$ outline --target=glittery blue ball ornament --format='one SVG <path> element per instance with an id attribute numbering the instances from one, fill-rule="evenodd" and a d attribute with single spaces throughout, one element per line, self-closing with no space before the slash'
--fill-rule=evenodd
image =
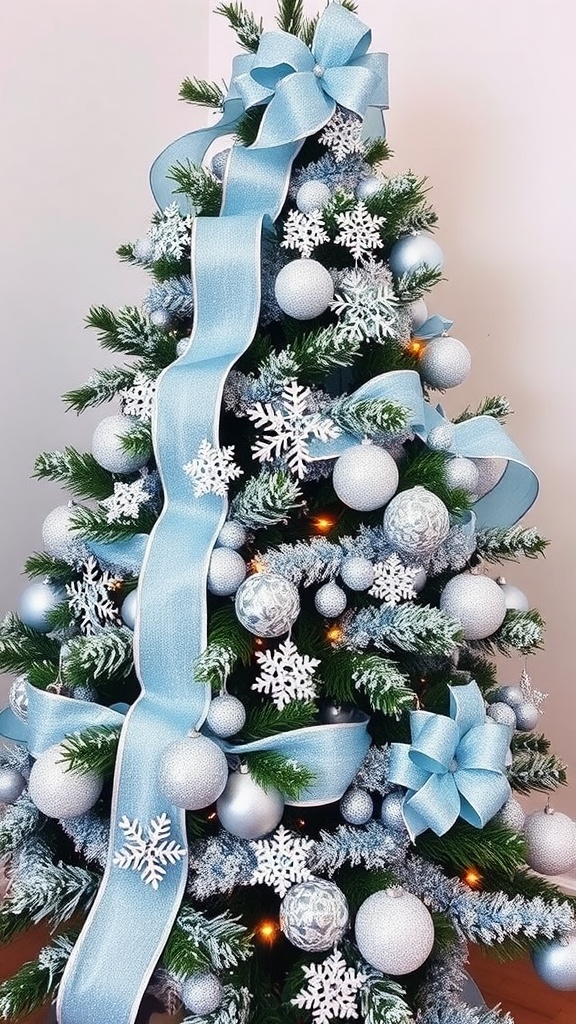
<path id="1" fill-rule="evenodd" d="M 223 181 L 226 170 L 227 162 L 231 151 L 229 147 L 216 153 L 212 158 L 210 165 L 213 174 L 219 181 Z"/>
<path id="2" fill-rule="evenodd" d="M 0 804 L 8 805 L 16 802 L 24 790 L 26 783 L 25 779 L 17 769 L 9 765 L 0 765 Z"/>
<path id="3" fill-rule="evenodd" d="M 433 947 L 435 935 L 433 919 L 422 901 L 399 886 L 372 893 L 361 905 L 356 915 L 355 928 L 355 938 L 361 954 L 367 962 L 380 971 L 395 976 L 402 976 L 419 968 L 428 957 Z"/>
<path id="4" fill-rule="evenodd" d="M 442 336 L 429 341 L 423 351 L 419 361 L 419 371 L 423 379 L 430 387 L 441 390 L 445 390 L 458 386 L 466 379 L 470 371 L 472 362 L 470 352 L 462 342 L 455 338 Z"/>
<path id="5" fill-rule="evenodd" d="M 42 541 L 45 551 L 54 558 L 68 561 L 78 552 L 81 546 L 77 537 L 71 529 L 71 520 L 74 513 L 74 504 L 57 506 L 45 517 L 42 527 Z"/>
<path id="6" fill-rule="evenodd" d="M 36 582 L 29 585 L 21 595 L 18 607 L 18 616 L 25 625 L 42 633 L 49 633 L 52 628 L 49 621 L 50 612 L 54 611 L 58 605 L 66 600 L 66 593 L 64 589 L 48 582 Z"/>
<path id="7" fill-rule="evenodd" d="M 407 274 L 426 267 L 432 270 L 441 270 L 443 266 L 443 254 L 439 244 L 428 234 L 416 233 L 401 237 L 392 247 L 389 258 L 389 266 L 394 276 L 398 279 Z"/>

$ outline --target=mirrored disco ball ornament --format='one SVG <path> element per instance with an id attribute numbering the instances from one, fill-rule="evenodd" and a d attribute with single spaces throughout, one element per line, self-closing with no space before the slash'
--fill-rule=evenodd
<path id="1" fill-rule="evenodd" d="M 219 979 L 213 974 L 209 972 L 201 972 L 186 978 L 182 984 L 182 1001 L 190 1012 L 195 1015 L 204 1016 L 214 1012 L 222 1003 L 223 995 L 223 987 Z"/>
<path id="2" fill-rule="evenodd" d="M 360 511 L 371 511 L 384 506 L 396 492 L 399 480 L 398 468 L 394 460 L 386 450 L 374 444 L 359 444 L 348 448 L 335 462 L 332 480 L 334 489 L 339 499 L 350 508 Z"/>
<path id="3" fill-rule="evenodd" d="M 366 961 L 378 970 L 394 976 L 405 975 L 419 968 L 428 957 L 433 947 L 435 934 L 432 917 L 422 901 L 399 886 L 374 893 L 362 903 L 357 913 L 355 925 L 355 937 L 360 952 Z"/>
<path id="4" fill-rule="evenodd" d="M 245 545 L 247 538 L 247 533 L 246 528 L 239 523 L 232 520 L 228 520 L 223 525 L 216 541 L 216 547 L 222 547 L 237 550 Z"/>
<path id="5" fill-rule="evenodd" d="M 292 583 L 275 573 L 256 573 L 245 580 L 238 589 L 235 600 L 236 615 L 243 626 L 256 636 L 263 637 L 276 637 L 287 633 L 296 620 L 300 610 L 300 601 L 297 588 Z"/>
<path id="6" fill-rule="evenodd" d="M 558 939 L 532 952 L 532 961 L 536 972 L 540 979 L 553 988 L 560 991 L 576 991 L 576 930 L 566 936 Z"/>
<path id="7" fill-rule="evenodd" d="M 134 631 L 136 621 L 137 607 L 137 590 L 132 590 L 123 600 L 120 611 L 121 617 L 125 625 Z"/>
<path id="8" fill-rule="evenodd" d="M 487 577 L 463 572 L 449 581 L 441 593 L 439 607 L 446 615 L 460 623 L 465 639 L 470 640 L 482 639 L 491 635 L 498 629 L 504 620 L 506 613 L 504 596 L 495 581 Z"/>
<path id="9" fill-rule="evenodd" d="M 310 952 L 324 951 L 329 949 L 342 938 L 347 929 L 349 921 L 349 910 L 345 896 L 335 883 L 322 879 L 313 879 L 295 885 L 289 889 L 280 906 L 280 927 L 285 936 L 295 947 Z"/>
<path id="10" fill-rule="evenodd" d="M 462 457 L 456 457 L 449 460 L 446 464 L 444 470 L 444 478 L 447 485 L 450 489 L 455 489 L 464 490 L 468 495 L 473 496 L 476 494 L 476 489 L 479 479 L 479 472 L 477 466 L 472 460 Z"/>
<path id="11" fill-rule="evenodd" d="M 71 504 L 55 507 L 45 518 L 42 527 L 42 541 L 45 551 L 54 558 L 61 559 L 65 561 L 73 557 L 80 547 L 77 536 L 71 529 L 70 523 L 75 507 Z"/>
<path id="12" fill-rule="evenodd" d="M 14 679 L 11 684 L 8 699 L 10 708 L 15 716 L 24 722 L 27 720 L 28 708 L 28 696 L 26 687 L 28 679 L 26 675 L 22 674 Z"/>
<path id="13" fill-rule="evenodd" d="M 0 805 L 5 805 L 14 804 L 18 799 L 22 793 L 26 785 L 26 780 L 16 768 L 8 765 L 2 765 L 0 768 Z"/>
<path id="14" fill-rule="evenodd" d="M 208 712 L 206 722 L 211 731 L 220 738 L 226 738 L 234 735 L 242 729 L 246 721 L 246 712 L 243 704 L 239 699 L 227 693 L 222 693 L 211 701 Z"/>
<path id="15" fill-rule="evenodd" d="M 55 744 L 42 752 L 36 760 L 31 770 L 29 780 L 29 797 L 42 813 L 51 818 L 66 819 L 75 817 L 85 813 L 92 808 L 99 798 L 103 785 L 103 778 L 95 773 L 78 774 L 67 770 L 69 763 L 64 760 L 65 752 L 60 744 Z"/>
<path id="16" fill-rule="evenodd" d="M 423 487 L 417 486 L 398 494 L 392 499 L 385 510 L 383 522 L 385 535 L 390 544 L 399 552 L 408 556 L 423 557 L 432 554 L 447 537 L 450 529 L 450 520 L 446 506 L 438 497 Z"/>
<path id="17" fill-rule="evenodd" d="M 141 425 L 137 418 L 123 415 L 114 415 L 105 418 L 96 426 L 92 440 L 92 453 L 99 465 L 111 472 L 117 474 L 130 474 L 142 468 L 148 461 L 151 455 L 151 450 L 144 452 L 130 452 L 125 450 L 122 441 Z"/>
<path id="18" fill-rule="evenodd" d="M 534 812 L 526 817 L 524 832 L 527 848 L 526 860 L 530 867 L 544 875 L 558 875 L 569 871 L 576 866 L 576 822 L 563 813 L 557 812 L 550 808 Z"/>
<path id="19" fill-rule="evenodd" d="M 398 279 L 414 270 L 426 267 L 441 270 L 443 266 L 443 253 L 437 242 L 429 234 L 417 233 L 401 237 L 392 247 L 388 262 L 393 275 Z"/>
<path id="20" fill-rule="evenodd" d="M 216 547 L 212 552 L 210 560 L 207 581 L 207 587 L 210 593 L 220 597 L 230 596 L 236 592 L 246 576 L 246 565 L 244 560 L 238 552 L 230 548 L 222 547 Z"/>
<path id="21" fill-rule="evenodd" d="M 259 786 L 252 778 L 244 764 L 239 770 L 230 774 L 226 787 L 217 802 L 217 812 L 220 823 L 228 832 L 242 839 L 257 839 L 272 832 L 281 821 L 284 809 L 284 796 L 276 789 L 271 787 L 266 790 Z"/>
<path id="22" fill-rule="evenodd" d="M 408 312 L 411 319 L 413 331 L 417 331 L 428 318 L 428 310 L 424 299 L 420 298 L 410 303 L 408 307 Z"/>
<path id="23" fill-rule="evenodd" d="M 383 180 L 376 176 L 372 175 L 365 178 L 361 179 L 356 187 L 355 194 L 357 199 L 364 200 L 369 198 L 374 195 L 382 189 L 384 184 Z"/>
<path id="24" fill-rule="evenodd" d="M 369 559 L 362 556 L 349 555 L 343 559 L 340 570 L 340 574 L 342 581 L 350 590 L 357 591 L 363 591 L 368 589 L 372 586 L 374 579 L 374 567 L 372 563 Z"/>
<path id="25" fill-rule="evenodd" d="M 442 336 L 429 341 L 423 351 L 419 361 L 419 372 L 426 383 L 433 388 L 443 390 L 455 387 L 462 383 L 467 377 L 470 371 L 472 362 L 470 352 L 462 342 L 455 338 Z"/>
<path id="26" fill-rule="evenodd" d="M 164 752 L 159 765 L 159 787 L 166 798 L 176 806 L 191 811 L 201 809 L 208 806 L 216 800 L 224 790 L 228 777 L 228 764 L 224 753 L 216 743 L 198 733 L 192 733 L 187 736 L 170 744 Z"/>
<path id="27" fill-rule="evenodd" d="M 526 818 L 525 812 L 522 806 L 516 798 L 511 795 L 496 816 L 495 820 L 514 830 L 519 832 L 523 831 Z"/>
<path id="28" fill-rule="evenodd" d="M 316 592 L 314 600 L 315 607 L 319 614 L 328 618 L 336 618 L 345 610 L 347 603 L 346 593 L 334 582 L 330 581 L 324 585 Z"/>
<path id="29" fill-rule="evenodd" d="M 330 201 L 331 193 L 329 188 L 324 182 L 314 179 L 305 182 L 300 186 L 296 194 L 296 205 L 299 211 L 305 214 L 309 214 L 323 208 Z"/>
<path id="30" fill-rule="evenodd" d="M 325 312 L 334 296 L 334 285 L 331 275 L 321 263 L 311 259 L 302 258 L 290 262 L 283 267 L 277 276 L 274 287 L 276 300 L 281 310 L 290 317 L 299 320 L 311 320 Z"/>
<path id="31" fill-rule="evenodd" d="M 49 621 L 49 614 L 56 609 L 59 604 L 66 600 L 66 593 L 64 589 L 53 584 L 45 582 L 36 582 L 29 585 L 21 595 L 18 607 L 18 613 L 19 617 L 25 625 L 42 633 L 48 633 L 52 628 Z"/>
<path id="32" fill-rule="evenodd" d="M 362 825 L 367 823 L 372 817 L 374 807 L 372 797 L 367 791 L 352 787 L 345 793 L 340 802 L 340 812 L 344 820 L 350 824 L 357 825 Z"/>
<path id="33" fill-rule="evenodd" d="M 526 595 L 516 586 L 507 582 L 504 577 L 499 577 L 495 580 L 500 587 L 504 596 L 507 609 L 522 612 L 527 612 L 530 608 L 530 604 Z"/>
<path id="34" fill-rule="evenodd" d="M 453 446 L 455 437 L 455 429 L 452 423 L 446 422 L 435 427 L 429 432 L 426 443 L 429 448 L 434 451 L 441 451 L 448 450 Z"/>

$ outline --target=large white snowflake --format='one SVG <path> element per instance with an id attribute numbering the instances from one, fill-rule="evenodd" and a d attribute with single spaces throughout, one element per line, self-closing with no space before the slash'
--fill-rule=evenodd
<path id="1" fill-rule="evenodd" d="M 137 373 L 134 378 L 133 384 L 128 388 L 121 390 L 119 394 L 122 413 L 127 416 L 132 416 L 146 422 L 151 421 L 153 399 L 157 388 L 157 381 L 150 378 L 142 373 Z"/>
<path id="2" fill-rule="evenodd" d="M 93 556 L 89 556 L 83 567 L 83 575 L 81 580 L 66 585 L 69 606 L 74 615 L 78 617 L 81 631 L 86 635 L 93 635 L 112 625 L 121 625 L 121 619 L 117 605 L 110 599 L 110 591 L 114 591 L 118 585 L 118 581 L 107 571 L 101 571 L 96 560 Z"/>
<path id="3" fill-rule="evenodd" d="M 279 711 L 293 700 L 313 700 L 316 696 L 316 688 L 314 682 L 314 675 L 321 660 L 305 655 L 301 655 L 292 641 L 287 638 L 276 650 L 257 651 L 255 657 L 262 669 L 260 674 L 252 685 L 252 689 L 269 694 Z"/>
<path id="4" fill-rule="evenodd" d="M 395 294 L 391 282 L 386 279 L 375 281 L 370 280 L 360 270 L 351 270 L 344 276 L 330 308 L 338 315 L 342 332 L 353 340 L 369 339 L 380 343 L 395 336 L 398 323 Z"/>
<path id="5" fill-rule="evenodd" d="M 291 1001 L 295 1005 L 310 1012 L 316 1024 L 327 1024 L 332 1018 L 358 1018 L 357 995 L 367 980 L 367 975 L 348 967 L 341 952 L 337 950 L 322 962 L 303 966 L 302 970 L 308 983 Z"/>
<path id="6" fill-rule="evenodd" d="M 355 260 L 359 260 L 373 250 L 384 246 L 378 229 L 384 224 L 385 218 L 382 216 L 370 214 L 364 202 L 360 199 L 352 209 L 337 214 L 335 218 L 340 230 L 334 239 L 336 243 L 348 248 Z"/>
<path id="7" fill-rule="evenodd" d="M 361 138 L 362 126 L 362 119 L 352 114 L 337 110 L 320 135 L 319 141 L 331 150 L 337 163 L 342 162 L 347 156 L 364 151 L 364 145 Z"/>
<path id="8" fill-rule="evenodd" d="M 301 257 L 308 258 L 316 247 L 324 242 L 329 241 L 329 236 L 325 230 L 323 216 L 320 210 L 307 214 L 292 210 L 289 214 L 284 226 L 284 239 L 281 244 L 283 248 L 299 250 Z"/>
<path id="9" fill-rule="evenodd" d="M 175 863 L 187 856 L 187 851 L 173 840 L 169 840 L 171 829 L 171 820 L 165 812 L 150 821 L 145 834 L 142 826 L 137 819 L 130 821 L 127 816 L 123 816 L 118 823 L 125 837 L 125 845 L 113 855 L 113 864 L 123 870 L 131 869 L 140 873 L 142 880 L 156 890 L 166 874 L 166 867 Z"/>
<path id="10" fill-rule="evenodd" d="M 411 600 L 417 597 L 413 582 L 421 571 L 421 567 L 409 567 L 404 565 L 397 553 L 392 553 L 386 560 L 375 563 L 374 568 L 374 582 L 368 593 L 378 598 L 391 607 L 395 606 L 404 600 Z"/>
<path id="11" fill-rule="evenodd" d="M 306 466 L 310 460 L 308 445 L 308 438 L 313 437 L 324 442 L 339 436 L 341 432 L 339 427 L 329 418 L 323 417 L 321 413 L 307 413 L 311 392 L 309 388 L 299 385 L 296 380 L 290 380 L 284 385 L 280 406 L 276 406 L 269 402 L 264 404 L 259 402 L 247 410 L 247 416 L 258 427 L 267 429 L 262 438 L 252 446 L 253 457 L 262 462 L 283 457 L 289 468 L 301 478 L 305 476 Z"/>
<path id="12" fill-rule="evenodd" d="M 115 482 L 113 494 L 100 502 L 101 507 L 105 509 L 107 522 L 112 523 L 119 520 L 136 520 L 140 513 L 141 508 L 149 502 L 152 496 L 145 488 L 145 478 L 139 478 L 131 483 Z"/>
<path id="13" fill-rule="evenodd" d="M 233 446 L 215 447 L 205 438 L 200 444 L 197 457 L 183 467 L 186 474 L 190 477 L 194 484 L 194 493 L 197 498 L 210 492 L 225 498 L 227 491 L 227 487 L 230 481 L 242 475 L 242 469 L 233 462 L 234 450 Z"/>
<path id="14" fill-rule="evenodd" d="M 261 883 L 271 886 L 282 899 L 293 884 L 311 879 L 312 875 L 306 864 L 309 852 L 315 845 L 313 840 L 294 835 L 281 824 L 271 838 L 252 841 L 250 845 L 256 854 L 257 866 L 250 880 L 252 885 Z"/>
<path id="15" fill-rule="evenodd" d="M 149 229 L 148 236 L 153 250 L 151 259 L 153 263 L 163 257 L 171 257 L 179 260 L 190 246 L 192 217 L 182 215 L 175 201 L 163 210 L 161 219 Z"/>

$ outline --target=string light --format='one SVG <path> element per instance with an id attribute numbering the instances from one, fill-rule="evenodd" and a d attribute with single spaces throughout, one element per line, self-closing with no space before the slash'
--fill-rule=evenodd
<path id="1" fill-rule="evenodd" d="M 482 876 L 476 868 L 469 868 L 463 873 L 462 879 L 471 889 L 480 889 L 482 881 Z"/>
<path id="2" fill-rule="evenodd" d="M 272 945 L 278 937 L 279 927 L 276 921 L 270 919 L 266 919 L 259 924 L 256 929 L 255 932 L 261 941 L 267 944 Z"/>
<path id="3" fill-rule="evenodd" d="M 406 344 L 405 349 L 406 352 L 416 358 L 419 358 L 425 346 L 424 342 L 417 338 L 413 338 Z"/>
<path id="4" fill-rule="evenodd" d="M 313 520 L 313 524 L 316 531 L 322 534 L 327 534 L 332 530 L 335 524 L 335 519 L 326 515 L 322 515 L 317 517 Z"/>
<path id="5" fill-rule="evenodd" d="M 334 643 L 342 639 L 343 634 L 343 630 L 341 626 L 335 624 L 329 628 L 326 634 L 326 639 L 331 642 Z"/>
<path id="6" fill-rule="evenodd" d="M 253 573 L 262 573 L 267 571 L 267 566 L 264 560 L 260 555 L 256 555 L 249 564 L 250 571 Z"/>

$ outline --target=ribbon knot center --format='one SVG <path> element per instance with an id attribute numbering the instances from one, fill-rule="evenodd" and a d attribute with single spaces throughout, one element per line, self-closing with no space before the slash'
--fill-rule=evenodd
<path id="1" fill-rule="evenodd" d="M 450 767 L 449 769 L 451 773 L 455 773 L 458 769 L 458 763 L 456 759 L 457 758 L 453 758 L 451 762 Z"/>
<path id="2" fill-rule="evenodd" d="M 313 67 L 313 73 L 315 77 L 319 79 L 323 78 L 326 70 L 324 66 L 318 63 Z"/>

